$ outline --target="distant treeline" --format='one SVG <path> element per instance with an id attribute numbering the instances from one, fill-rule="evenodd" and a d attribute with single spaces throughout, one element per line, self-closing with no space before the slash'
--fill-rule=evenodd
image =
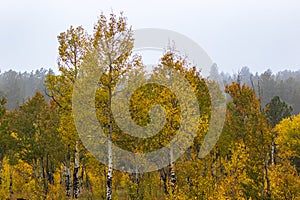
<path id="1" fill-rule="evenodd" d="M 296 114 L 300 113 L 300 70 L 296 71 L 285 70 L 281 71 L 274 75 L 270 69 L 261 74 L 256 73 L 256 74 L 251 73 L 248 67 L 244 67 L 237 73 L 232 75 L 227 73 L 221 72 L 220 74 L 225 84 L 230 84 L 235 81 L 243 83 L 255 89 L 257 96 L 262 96 L 262 105 L 265 106 L 274 96 L 278 96 L 293 108 L 293 113 Z M 5 96 L 7 100 L 6 109 L 12 110 L 22 103 L 26 102 L 27 98 L 33 96 L 37 90 L 44 94 L 46 91 L 44 84 L 47 74 L 55 74 L 50 68 L 49 70 L 42 68 L 33 72 L 18 72 L 11 70 L 0 73 L 0 97 Z M 217 67 L 213 65 L 212 73 L 216 73 Z"/>
<path id="2" fill-rule="evenodd" d="M 39 91 L 45 95 L 45 79 L 48 74 L 53 74 L 53 71 L 51 69 L 47 70 L 47 69 L 42 68 L 33 72 L 18 72 L 11 70 L 4 72 L 0 73 L 0 98 L 4 96 L 7 100 L 6 107 L 7 109 L 12 110 L 16 108 L 20 104 L 26 102 L 28 98 L 34 96 L 35 92 Z"/>
<path id="3" fill-rule="evenodd" d="M 260 74 L 257 73 L 253 74 L 250 71 L 248 67 L 243 67 L 238 73 L 233 75 L 222 73 L 221 72 L 221 76 L 225 84 L 230 84 L 234 81 L 237 82 L 244 83 L 254 89 L 256 93 L 256 95 L 261 97 L 262 106 L 264 106 L 271 101 L 274 96 L 279 96 L 281 100 L 292 106 L 294 115 L 300 113 L 300 70 L 296 71 L 292 71 L 288 70 L 281 71 L 274 75 L 270 69 L 266 70 L 264 73 Z"/>

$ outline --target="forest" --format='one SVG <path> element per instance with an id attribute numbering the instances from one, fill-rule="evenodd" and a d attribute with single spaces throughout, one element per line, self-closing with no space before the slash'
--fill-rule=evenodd
<path id="1" fill-rule="evenodd" d="M 71 27 L 57 36 L 59 45 L 57 65 L 59 73 L 44 68 L 30 72 L 5 71 L 0 73 L 0 199 L 24 199 L 28 200 L 51 199 L 113 199 L 158 200 L 163 199 L 178 200 L 201 199 L 205 200 L 224 199 L 233 199 L 300 200 L 300 71 L 282 71 L 275 74 L 268 70 L 261 74 L 253 74 L 247 66 L 232 75 L 224 72 L 219 73 L 216 63 L 212 66 L 209 77 L 204 78 L 200 70 L 192 65 L 189 60 L 171 47 L 166 49 L 159 62 L 150 73 L 146 70 L 142 57 L 133 53 L 134 36 L 125 16 L 112 14 L 108 16 L 101 14 L 94 25 L 93 34 L 88 33 L 82 26 Z M 158 104 L 165 109 L 164 115 L 166 119 L 156 135 L 145 138 L 133 137 L 120 128 L 112 109 L 114 92 L 123 89 L 128 95 L 137 78 L 146 82 L 160 76 L 170 81 L 171 87 L 179 89 L 183 85 L 169 80 L 177 73 L 184 77 L 191 87 L 199 108 L 199 118 L 186 124 L 193 124 L 197 130 L 190 145 L 178 159 L 172 160 L 173 151 L 171 147 L 169 165 L 150 172 L 142 172 L 138 170 L 123 171 L 116 167 L 131 159 L 124 156 L 123 161 L 117 164 L 113 158 L 112 143 L 125 150 L 136 153 L 153 152 L 166 146 L 175 136 L 180 129 L 184 119 L 180 113 L 186 110 L 173 91 L 163 85 L 148 83 L 135 90 L 130 97 L 129 110 L 132 120 L 142 127 L 151 124 L 152 106 Z M 93 101 L 94 105 L 93 109 L 102 130 L 108 139 L 106 153 L 107 164 L 103 163 L 88 148 L 78 133 L 74 113 L 73 90 L 80 86 L 75 82 L 88 76 L 98 77 Z M 212 109 L 219 102 L 212 102 L 209 86 L 217 86 L 212 77 L 219 77 L 225 85 L 226 103 L 226 110 L 223 128 L 217 142 L 205 157 L 200 157 L 199 153 L 206 134 L 211 127 Z M 80 94 L 84 100 L 89 90 L 83 85 Z M 216 89 L 213 93 L 222 99 L 222 92 Z M 86 133 L 86 140 L 99 141 Z M 189 102 L 191 97 L 187 94 L 184 101 Z M 120 100 L 119 105 L 126 107 L 124 102 Z M 86 117 L 83 111 L 81 118 Z"/>

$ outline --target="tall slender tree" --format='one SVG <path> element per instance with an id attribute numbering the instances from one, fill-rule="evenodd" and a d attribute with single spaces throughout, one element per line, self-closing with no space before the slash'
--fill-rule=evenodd
<path id="1" fill-rule="evenodd" d="M 66 32 L 62 32 L 58 37 L 59 47 L 58 68 L 59 66 L 60 75 L 51 74 L 47 76 L 46 82 L 46 86 L 49 91 L 48 96 L 50 96 L 53 101 L 56 102 L 60 109 L 60 121 L 59 132 L 62 136 L 62 140 L 64 141 L 66 151 L 64 164 L 65 168 L 65 188 L 67 196 L 71 196 L 78 197 L 79 172 L 73 173 L 73 194 L 71 194 L 71 159 L 76 160 L 73 171 L 78 171 L 79 160 L 75 157 L 80 151 L 84 153 L 84 150 L 77 134 L 72 115 L 72 92 L 75 81 L 80 69 L 80 67 L 87 53 L 91 48 L 91 42 L 90 37 L 81 26 L 74 28 L 72 25 Z M 78 143 L 77 150 L 75 150 L 77 142 Z"/>
<path id="2" fill-rule="evenodd" d="M 100 118 L 105 119 L 104 127 L 107 127 L 108 147 L 108 163 L 107 180 L 106 199 L 111 200 L 112 198 L 113 165 L 112 136 L 115 130 L 114 120 L 112 112 L 112 99 L 114 90 L 116 85 L 122 76 L 128 72 L 136 63 L 139 63 L 138 59 L 131 61 L 130 57 L 132 53 L 133 45 L 133 33 L 130 27 L 128 27 L 125 17 L 121 15 L 118 19 L 115 14 L 110 14 L 109 20 L 102 14 L 99 19 L 94 28 L 94 33 L 93 42 L 95 51 L 98 56 L 98 63 L 103 72 L 100 82 L 100 87 L 98 91 L 102 91 L 107 94 L 106 103 L 106 109 L 100 109 L 98 113 Z"/>

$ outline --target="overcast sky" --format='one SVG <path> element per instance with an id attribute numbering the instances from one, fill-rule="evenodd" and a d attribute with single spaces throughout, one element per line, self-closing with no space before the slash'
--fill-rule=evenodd
<path id="1" fill-rule="evenodd" d="M 148 1 L 140 0 L 48 0 L 0 0 L 0 71 L 11 69 L 19 71 L 30 71 L 43 67 L 57 69 L 56 62 L 58 53 L 57 35 L 71 26 L 83 25 L 91 33 L 93 25 L 102 11 L 107 14 L 112 10 L 116 13 L 123 11 L 133 29 L 144 28 L 161 28 L 173 30 L 183 34 L 197 42 L 218 65 L 219 69 L 230 73 L 237 72 L 242 66 L 248 66 L 252 72 L 262 72 L 269 68 L 274 72 L 286 69 L 295 70 L 300 69 L 300 1 L 296 0 L 188 0 L 181 1 L 175 0 L 152 0 Z"/>

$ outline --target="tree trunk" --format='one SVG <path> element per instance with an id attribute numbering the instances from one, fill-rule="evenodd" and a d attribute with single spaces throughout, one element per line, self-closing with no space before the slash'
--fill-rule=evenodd
<path id="1" fill-rule="evenodd" d="M 111 107 L 112 109 L 112 74 L 113 68 L 111 59 L 109 56 L 110 61 L 109 68 L 109 72 L 108 77 L 109 75 L 108 92 L 109 93 L 108 100 L 108 108 L 109 106 L 108 114 L 109 118 L 108 137 L 108 165 L 107 180 L 106 200 L 111 200 L 112 198 L 112 181 L 113 171 L 112 146 L 112 135 L 113 129 L 112 125 L 113 118 L 112 111 Z"/>
<path id="2" fill-rule="evenodd" d="M 136 167 L 133 173 L 130 174 L 130 180 L 134 183 L 136 184 L 136 189 L 134 199 L 142 199 L 141 196 L 142 195 L 144 194 L 141 194 L 139 188 L 140 190 L 140 178 L 141 176 L 138 171 L 138 168 Z"/>
<path id="3" fill-rule="evenodd" d="M 71 187 L 70 172 L 71 174 L 70 169 L 70 156 L 69 151 L 66 159 L 65 179 L 65 184 L 66 182 L 65 188 L 66 192 L 66 196 L 69 197 L 71 196 L 71 192 L 70 191 Z"/>
<path id="4" fill-rule="evenodd" d="M 137 185 L 136 192 L 136 196 L 139 200 L 139 194 L 140 196 L 139 192 L 140 182 L 138 170 L 136 167 L 135 172 L 135 182 Z"/>
<path id="5" fill-rule="evenodd" d="M 85 186 L 84 184 L 85 188 L 89 191 L 92 191 L 91 186 L 91 184 L 89 178 L 88 173 L 85 166 L 84 165 L 83 170 L 85 174 Z M 83 173 L 82 175 L 84 175 Z"/>
<path id="6" fill-rule="evenodd" d="M 108 164 L 107 181 L 107 185 L 106 198 L 107 200 L 111 200 L 112 198 L 112 175 L 113 171 L 112 154 L 112 142 L 109 138 L 108 143 Z"/>
<path id="7" fill-rule="evenodd" d="M 275 142 L 273 138 L 272 137 L 271 150 L 271 163 L 274 164 L 275 164 Z"/>
<path id="8" fill-rule="evenodd" d="M 60 168 L 60 184 L 62 187 L 63 184 L 63 180 L 64 182 L 63 177 L 64 175 L 64 171 L 61 165 Z"/>
<path id="9" fill-rule="evenodd" d="M 54 183 L 54 171 L 52 163 L 49 159 L 49 155 L 47 155 L 46 160 L 46 171 L 47 179 L 48 183 L 53 185 Z"/>
<path id="10" fill-rule="evenodd" d="M 44 189 L 44 193 L 47 194 L 48 192 L 48 186 L 45 175 L 44 165 L 44 161 L 43 157 L 40 157 L 40 175 Z"/>
<path id="11" fill-rule="evenodd" d="M 43 157 L 40 157 L 39 161 L 41 162 L 39 162 L 40 168 L 40 176 L 43 180 L 45 176 L 44 171 L 43 161 Z"/>
<path id="12" fill-rule="evenodd" d="M 149 184 L 149 195 L 152 196 L 152 184 Z M 148 178 L 150 181 L 150 177 L 151 177 L 149 172 L 148 174 Z"/>
<path id="13" fill-rule="evenodd" d="M 38 165 L 38 160 L 34 159 L 34 164 L 33 169 L 34 167 L 34 172 L 36 180 L 40 179 L 39 178 Z"/>
<path id="14" fill-rule="evenodd" d="M 270 183 L 269 175 L 268 162 L 268 158 L 267 160 L 265 156 L 265 175 L 267 187 L 266 190 L 267 190 L 266 193 L 267 199 L 271 199 L 271 191 L 270 186 L 271 188 Z"/>
<path id="15" fill-rule="evenodd" d="M 164 193 L 167 195 L 168 193 L 169 195 L 167 184 L 167 177 L 168 175 L 167 168 L 163 168 L 158 171 L 160 171 L 160 175 L 161 179 L 163 182 Z"/>
<path id="16" fill-rule="evenodd" d="M 75 150 L 74 168 L 73 179 L 73 196 L 74 198 L 78 198 L 79 192 L 79 158 L 78 145 L 78 141 L 76 141 Z"/>
<path id="17" fill-rule="evenodd" d="M 9 188 L 10 196 L 14 195 L 13 194 L 13 175 L 12 177 L 13 171 L 12 167 L 11 165 L 10 173 L 10 177 Z"/>
<path id="18" fill-rule="evenodd" d="M 84 177 L 85 169 L 84 164 L 81 169 L 82 169 L 81 172 L 81 174 L 79 178 L 79 193 L 81 193 L 83 189 Z"/>
<path id="19" fill-rule="evenodd" d="M 173 150 L 173 149 L 171 146 L 170 153 L 170 178 L 172 190 L 172 194 L 174 194 L 176 185 L 176 176 L 174 166 Z"/>
<path id="20" fill-rule="evenodd" d="M 192 151 L 191 147 L 189 147 L 186 154 L 187 156 L 187 160 L 189 161 L 193 160 L 192 159 L 191 151 Z M 190 189 L 193 185 L 191 181 L 191 178 L 188 174 L 186 180 L 186 181 Z M 200 148 L 197 142 L 195 143 L 195 147 L 197 150 L 197 155 L 199 155 L 199 153 L 198 149 L 200 149 Z"/>

